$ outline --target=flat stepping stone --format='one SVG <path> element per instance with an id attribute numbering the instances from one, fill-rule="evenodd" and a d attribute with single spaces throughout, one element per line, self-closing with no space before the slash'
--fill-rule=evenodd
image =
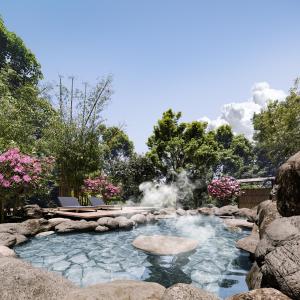
<path id="1" fill-rule="evenodd" d="M 158 255 L 176 255 L 193 251 L 197 247 L 198 241 L 192 239 L 174 236 L 168 236 L 158 235 L 148 236 L 140 235 L 133 241 L 132 245 L 137 248 L 151 254 Z"/>

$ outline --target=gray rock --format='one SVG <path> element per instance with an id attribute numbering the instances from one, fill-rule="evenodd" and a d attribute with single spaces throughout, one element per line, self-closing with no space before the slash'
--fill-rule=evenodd
<path id="1" fill-rule="evenodd" d="M 0 255 L 7 257 L 16 257 L 16 255 L 14 251 L 14 250 L 11 249 L 5 246 L 0 246 Z"/>
<path id="2" fill-rule="evenodd" d="M 224 224 L 228 227 L 236 227 L 252 229 L 253 227 L 253 223 L 246 221 L 248 220 L 242 219 L 224 219 Z"/>
<path id="3" fill-rule="evenodd" d="M 47 231 L 39 233 L 35 236 L 38 237 L 45 237 L 51 235 L 55 233 L 55 231 Z"/>
<path id="4" fill-rule="evenodd" d="M 0 234 L 0 246 L 5 246 L 9 247 L 14 245 L 16 243 L 16 239 L 15 235 L 9 233 L 3 232 L 1 233 Z"/>
<path id="5" fill-rule="evenodd" d="M 176 214 L 180 216 L 183 216 L 187 215 L 187 211 L 184 210 L 180 208 L 176 210 Z"/>
<path id="6" fill-rule="evenodd" d="M 64 218 L 52 218 L 48 220 L 49 223 L 53 228 L 59 224 L 66 221 L 70 221 L 70 219 Z"/>
<path id="7" fill-rule="evenodd" d="M 257 220 L 257 224 L 259 228 L 259 232 L 260 238 L 262 238 L 264 234 L 266 229 L 270 223 L 276 219 L 281 218 L 281 216 L 278 211 L 277 208 L 276 202 L 272 202 L 271 200 L 268 200 L 263 202 L 258 205 L 257 213 L 258 215 Z"/>
<path id="8" fill-rule="evenodd" d="M 243 208 L 239 208 L 238 212 L 234 214 L 236 215 L 234 216 L 241 218 L 245 218 L 249 221 L 251 222 L 255 222 L 257 218 L 257 211 L 255 209 Z"/>
<path id="9" fill-rule="evenodd" d="M 288 300 L 292 299 L 290 298 L 279 291 L 273 288 L 260 288 L 262 289 L 257 289 L 247 292 L 234 295 L 228 298 L 225 299 L 227 300 Z"/>
<path id="10" fill-rule="evenodd" d="M 240 249 L 248 252 L 252 255 L 254 255 L 256 248 L 259 242 L 259 238 L 258 229 L 256 225 L 255 225 L 250 235 L 237 241 L 236 243 L 236 247 Z"/>
<path id="11" fill-rule="evenodd" d="M 78 221 L 70 221 L 63 222 L 55 226 L 55 231 L 59 233 L 64 233 L 76 231 L 94 231 L 95 229 L 98 225 L 98 223 L 92 221 L 88 222 L 84 220 Z"/>
<path id="12" fill-rule="evenodd" d="M 35 299 L 52 300 L 63 299 L 71 290 L 75 288 L 71 282 L 56 274 L 44 271 L 44 270 L 33 267 L 29 264 L 17 259 L 9 257 L 0 257 L 0 298 L 7 300 L 28 300 Z"/>
<path id="13" fill-rule="evenodd" d="M 198 245 L 198 241 L 191 239 L 173 236 L 169 236 L 157 235 L 148 236 L 140 235 L 133 241 L 132 245 L 137 248 L 149 253 L 156 255 L 177 255 L 181 253 L 185 253 L 193 251 Z"/>
<path id="14" fill-rule="evenodd" d="M 150 282 L 137 281 L 129 280 L 117 280 L 112 282 L 100 284 L 92 285 L 82 289 L 78 289 L 71 292 L 63 299 L 66 300 L 91 300 L 93 299 L 102 300 L 160 300 L 166 288 L 156 283 Z"/>
<path id="15" fill-rule="evenodd" d="M 277 191 L 276 197 L 277 201 L 277 206 L 279 213 L 283 216 L 287 217 L 296 215 L 300 215 L 300 151 L 294 155 L 287 160 L 279 169 L 276 177 Z"/>
<path id="16" fill-rule="evenodd" d="M 16 237 L 16 241 L 15 245 L 18 245 L 23 243 L 27 241 L 29 239 L 23 235 L 19 234 L 18 234 L 13 235 Z"/>
<path id="17" fill-rule="evenodd" d="M 26 216 L 28 218 L 39 219 L 43 217 L 43 210 L 39 205 L 35 204 L 31 205 L 28 205 L 24 206 L 25 217 Z"/>
<path id="18" fill-rule="evenodd" d="M 119 216 L 121 217 L 116 217 L 115 220 L 116 221 L 118 222 L 118 227 L 121 229 L 130 229 L 135 225 L 134 221 L 131 220 L 126 218 L 127 217 Z"/>
<path id="19" fill-rule="evenodd" d="M 251 268 L 246 277 L 246 282 L 249 289 L 257 289 L 261 287 L 262 273 L 256 262 L 254 262 Z"/>
<path id="20" fill-rule="evenodd" d="M 20 223 L 10 223 L 0 224 L 0 233 L 20 234 L 26 236 L 30 236 L 35 235 L 40 232 L 50 230 L 51 226 L 46 219 L 30 219 Z"/>
<path id="21" fill-rule="evenodd" d="M 110 230 L 108 227 L 99 225 L 95 228 L 96 233 L 97 232 L 105 232 Z"/>
<path id="22" fill-rule="evenodd" d="M 46 219 L 30 219 L 18 224 L 17 228 L 17 232 L 25 236 L 30 236 L 35 235 L 40 232 L 45 231 L 49 231 L 51 227 L 51 226 Z"/>
<path id="23" fill-rule="evenodd" d="M 161 300 L 216 300 L 220 299 L 215 295 L 202 289 L 197 288 L 192 285 L 188 284 L 179 283 L 174 285 L 170 287 L 165 291 Z"/>
<path id="24" fill-rule="evenodd" d="M 198 215 L 198 210 L 188 210 L 187 213 L 189 215 L 194 216 Z"/>
<path id="25" fill-rule="evenodd" d="M 146 223 L 146 217 L 144 215 L 140 214 L 137 214 L 133 216 L 129 219 L 131 220 L 138 224 L 141 224 Z"/>
<path id="26" fill-rule="evenodd" d="M 157 214 L 163 215 L 167 215 L 176 213 L 176 209 L 174 208 L 162 208 L 164 209 L 160 209 L 160 210 Z"/>
<path id="27" fill-rule="evenodd" d="M 146 222 L 148 223 L 152 223 L 156 221 L 155 215 L 151 213 L 149 213 L 146 217 Z"/>
<path id="28" fill-rule="evenodd" d="M 117 221 L 113 218 L 109 217 L 105 217 L 98 219 L 97 223 L 101 226 L 103 226 L 107 227 L 111 229 L 117 229 L 119 225 Z"/>
<path id="29" fill-rule="evenodd" d="M 293 299 L 300 299 L 300 220 L 300 216 L 292 216 L 294 217 L 276 219 L 268 226 L 263 237 L 258 244 L 255 253 L 256 261 L 260 267 L 262 274 L 261 287 L 272 287 L 279 290 Z"/>
<path id="30" fill-rule="evenodd" d="M 219 209 L 216 207 L 200 207 L 202 208 L 198 208 L 198 212 L 201 214 L 206 215 L 214 215 Z"/>
<path id="31" fill-rule="evenodd" d="M 227 205 L 228 206 L 224 206 L 215 211 L 215 215 L 218 216 L 233 216 L 238 213 L 239 210 L 237 206 Z"/>

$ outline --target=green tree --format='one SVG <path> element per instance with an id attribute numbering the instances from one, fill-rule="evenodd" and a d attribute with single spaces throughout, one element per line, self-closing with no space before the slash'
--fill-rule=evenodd
<path id="1" fill-rule="evenodd" d="M 148 140 L 149 151 L 147 154 L 152 160 L 155 165 L 159 168 L 163 175 L 167 177 L 182 170 L 193 166 L 199 170 L 207 169 L 215 163 L 217 158 L 217 143 L 215 140 L 215 134 L 211 132 L 207 133 L 206 131 L 207 123 L 196 121 L 189 123 L 178 123 L 182 113 L 174 113 L 171 109 L 163 113 L 163 116 L 154 127 L 154 131 L 152 135 Z"/>
<path id="2" fill-rule="evenodd" d="M 8 86 L 11 92 L 14 93 L 15 89 L 27 84 L 32 85 L 36 85 L 39 79 L 42 79 L 42 75 L 40 65 L 37 61 L 34 55 L 25 45 L 21 38 L 20 38 L 14 33 L 9 31 L 5 26 L 3 21 L 1 17 L 0 18 L 0 71 L 6 73 L 7 78 L 8 82 Z"/>
<path id="3" fill-rule="evenodd" d="M 114 164 L 113 164 L 111 169 L 110 174 L 114 182 L 122 185 L 122 198 L 125 200 L 131 200 L 135 202 L 139 200 L 140 196 L 139 185 L 144 182 L 154 180 L 159 177 L 159 173 L 152 162 L 148 157 L 143 155 L 140 155 L 133 153 L 128 160 L 119 160 Z"/>
<path id="4" fill-rule="evenodd" d="M 300 150 L 300 97 L 297 85 L 290 91 L 290 95 L 282 102 L 277 101 L 271 102 L 265 110 L 263 110 L 258 114 L 254 115 L 253 122 L 255 131 L 254 138 L 261 153 L 265 154 L 268 159 L 272 162 L 275 168 L 279 166 L 291 156 Z"/>
<path id="5" fill-rule="evenodd" d="M 6 70 L 0 70 L 0 150 L 1 152 L 11 147 L 18 147 L 26 153 L 36 152 L 41 154 L 45 151 L 40 143 L 44 131 L 50 124 L 52 119 L 56 113 L 51 104 L 48 100 L 41 97 L 38 87 L 35 85 L 27 83 L 25 85 L 21 85 L 12 92 L 8 76 Z"/>
<path id="6" fill-rule="evenodd" d="M 103 149 L 104 155 L 104 159 L 108 162 L 125 159 L 130 157 L 133 153 L 134 147 L 133 143 L 122 129 L 116 126 L 108 127 L 102 123 L 99 128 L 101 135 L 101 142 Z"/>
<path id="7" fill-rule="evenodd" d="M 59 179 L 60 191 L 60 195 L 69 195 L 73 193 L 76 197 L 80 194 L 80 190 L 84 179 L 92 173 L 99 172 L 101 165 L 103 154 L 100 144 L 101 142 L 101 113 L 111 96 L 111 76 L 101 80 L 92 88 L 83 92 L 77 90 L 75 95 L 75 91 L 69 90 L 65 87 L 61 86 L 59 90 L 64 92 L 60 94 L 60 108 L 56 118 L 48 130 L 44 140 L 49 143 L 49 152 L 54 154 L 56 158 Z"/>

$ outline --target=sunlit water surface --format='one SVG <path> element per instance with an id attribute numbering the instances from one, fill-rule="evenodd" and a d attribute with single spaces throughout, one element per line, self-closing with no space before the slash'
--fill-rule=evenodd
<path id="1" fill-rule="evenodd" d="M 130 279 L 157 282 L 167 287 L 177 283 L 191 283 L 196 286 L 216 293 L 223 298 L 233 294 L 248 290 L 245 281 L 245 276 L 251 265 L 247 254 L 235 248 L 235 241 L 245 236 L 248 232 L 231 232 L 225 229 L 223 222 L 219 218 L 206 216 L 189 216 L 176 219 L 166 219 L 150 225 L 141 226 L 129 231 L 116 231 L 98 234 L 92 233 L 77 233 L 65 235 L 51 235 L 47 237 L 33 238 L 28 243 L 15 247 L 16 253 L 23 259 L 29 261 L 32 265 L 60 273 L 75 283 L 82 286 L 118 279 Z M 134 248 L 131 243 L 139 234 L 146 235 L 156 234 L 182 236 L 197 239 L 199 244 L 195 252 L 188 255 L 175 256 L 152 256 Z"/>

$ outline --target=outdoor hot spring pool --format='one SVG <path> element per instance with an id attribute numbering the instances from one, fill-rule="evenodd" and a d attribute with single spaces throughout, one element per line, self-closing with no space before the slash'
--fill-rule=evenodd
<path id="1" fill-rule="evenodd" d="M 189 216 L 176 219 L 169 219 L 161 220 L 154 224 L 138 227 L 129 231 L 114 231 L 100 234 L 92 233 L 78 233 L 63 235 L 54 234 L 47 237 L 33 238 L 28 242 L 15 248 L 19 257 L 31 263 L 35 266 L 45 268 L 51 271 L 59 272 L 73 282 L 82 286 L 118 279 L 130 279 L 157 282 L 167 287 L 176 283 L 191 283 L 196 286 L 218 294 L 222 298 L 244 291 L 248 290 L 245 280 L 246 275 L 251 266 L 248 254 L 235 248 L 235 241 L 245 236 L 248 232 L 233 232 L 226 230 L 222 222 L 219 218 L 207 216 Z M 149 255 L 135 248 L 130 244 L 140 234 L 145 235 L 152 235 L 156 234 L 188 237 L 199 240 L 198 248 L 191 255 L 172 256 L 157 256 Z"/>

